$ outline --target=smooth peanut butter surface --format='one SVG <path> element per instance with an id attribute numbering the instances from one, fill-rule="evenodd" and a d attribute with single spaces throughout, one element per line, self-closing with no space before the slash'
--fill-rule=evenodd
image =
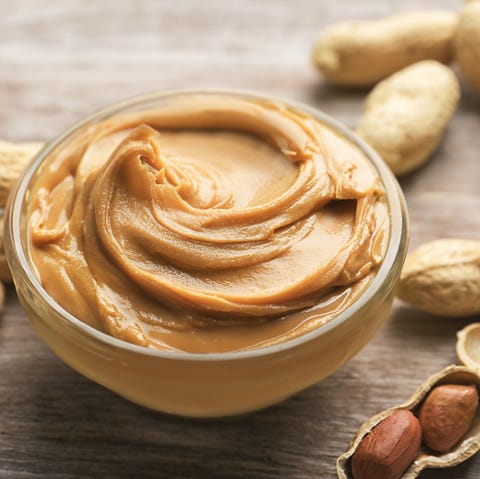
<path id="1" fill-rule="evenodd" d="M 119 115 L 85 128 L 51 153 L 38 172 L 29 198 L 30 256 L 44 288 L 62 306 L 84 322 L 121 339 L 148 347 L 204 353 L 251 349 L 284 341 L 321 326 L 354 302 L 369 283 L 383 257 L 389 234 L 389 214 L 382 186 L 374 169 L 356 147 L 311 117 L 279 104 L 210 95 L 180 98 L 155 109 Z"/>

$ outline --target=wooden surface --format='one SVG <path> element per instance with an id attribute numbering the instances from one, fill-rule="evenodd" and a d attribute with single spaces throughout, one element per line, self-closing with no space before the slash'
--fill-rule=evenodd
<path id="1" fill-rule="evenodd" d="M 470 321 L 429 317 L 398 305 L 382 331 L 353 361 L 325 381 L 279 405 L 254 414 L 219 420 L 187 420 L 154 413 L 134 405 L 84 378 L 62 363 L 37 339 L 19 305 L 12 287 L 8 289 L 6 309 L 0 319 L 0 478 L 186 478 L 335 478 L 335 461 L 366 418 L 407 399 L 428 376 L 455 361 L 455 333 Z M 48 140 L 88 113 L 116 100 L 151 90 L 183 87 L 216 86 L 247 88 L 308 102 L 354 127 L 360 115 L 365 92 L 334 89 L 323 82 L 309 65 L 309 52 L 315 36 L 326 25 L 348 18 L 366 18 L 419 8 L 458 8 L 461 2 L 449 0 L 357 1 L 294 0 L 200 1 L 57 1 L 0 0 L 0 136 L 9 140 Z M 480 97 L 464 87 L 462 103 L 440 148 L 426 167 L 402 181 L 410 210 L 412 247 L 433 238 L 454 236 L 480 239 Z M 451 470 L 425 471 L 420 478 L 480 479 L 480 455 Z"/>

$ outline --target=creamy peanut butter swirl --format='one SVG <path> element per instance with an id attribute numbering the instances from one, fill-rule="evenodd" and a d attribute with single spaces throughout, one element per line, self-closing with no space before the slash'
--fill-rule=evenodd
<path id="1" fill-rule="evenodd" d="M 36 179 L 30 207 L 31 257 L 45 289 L 65 308 L 90 325 L 131 342 L 159 348 L 203 352 L 246 349 L 282 341 L 317 327 L 350 305 L 363 290 L 383 256 L 389 228 L 388 211 L 379 177 L 362 154 L 342 137 L 309 116 L 279 104 L 219 96 L 189 96 L 151 110 L 120 115 L 84 129 L 75 138 L 52 153 Z"/>

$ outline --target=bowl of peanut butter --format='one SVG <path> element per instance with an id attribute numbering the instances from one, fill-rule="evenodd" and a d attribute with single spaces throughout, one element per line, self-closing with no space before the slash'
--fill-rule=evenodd
<path id="1" fill-rule="evenodd" d="M 249 92 L 225 90 L 184 90 L 154 93 L 115 104 L 83 120 L 48 145 L 26 169 L 11 196 L 7 210 L 5 249 L 19 298 L 38 336 L 65 362 L 84 375 L 136 403 L 163 412 L 196 417 L 223 416 L 251 411 L 276 403 L 330 375 L 350 359 L 372 338 L 388 316 L 407 247 L 408 227 L 403 196 L 392 173 L 375 152 L 338 122 L 310 106 Z"/>

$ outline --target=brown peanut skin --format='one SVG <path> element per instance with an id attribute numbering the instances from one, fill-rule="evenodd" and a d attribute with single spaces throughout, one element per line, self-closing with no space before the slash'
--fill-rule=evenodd
<path id="1" fill-rule="evenodd" d="M 422 439 L 422 432 L 419 420 L 409 410 L 401 409 L 393 413 L 379 424 L 366 436 L 362 440 L 352 457 L 352 472 L 354 479 L 398 479 L 419 453 Z"/>
<path id="2" fill-rule="evenodd" d="M 445 452 L 455 446 L 468 431 L 472 423 L 478 408 L 479 398 L 477 388 L 473 385 L 441 385 L 433 389 L 426 398 L 419 412 L 419 418 L 423 432 L 423 441 L 425 445 L 434 451 L 439 452 Z"/>

